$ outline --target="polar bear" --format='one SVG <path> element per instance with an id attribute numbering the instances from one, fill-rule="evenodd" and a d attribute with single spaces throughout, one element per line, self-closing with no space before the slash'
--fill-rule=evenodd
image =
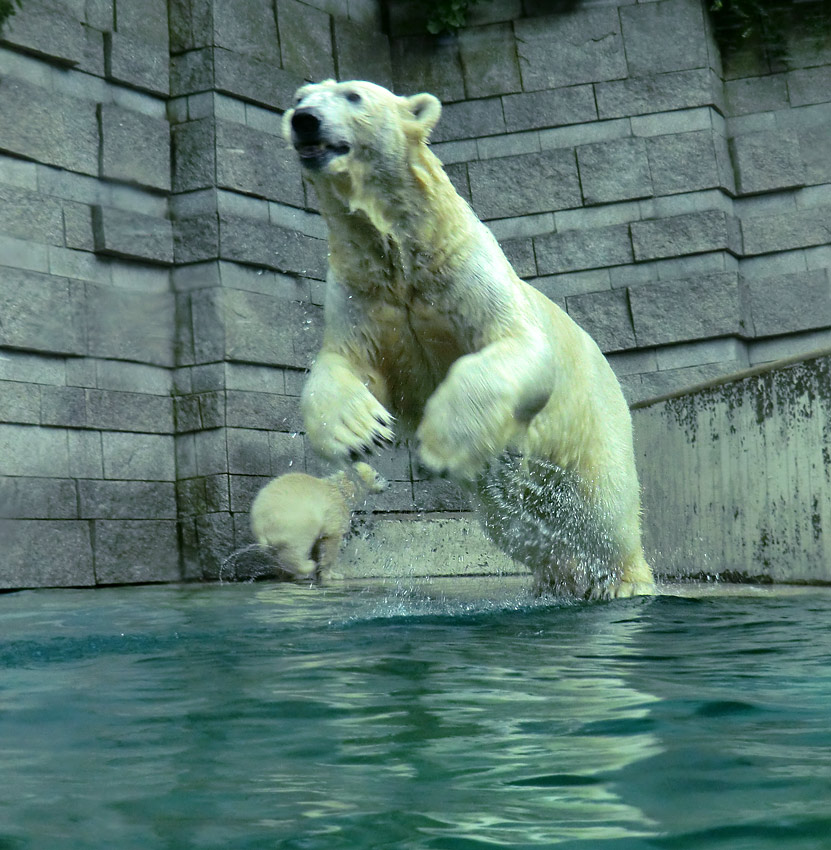
<path id="1" fill-rule="evenodd" d="M 331 568 L 336 561 L 342 540 L 349 529 L 351 513 L 357 502 L 368 493 L 378 493 L 387 488 L 387 482 L 367 463 L 359 462 L 353 466 L 353 475 L 340 471 L 326 478 L 319 478 L 303 473 L 288 473 L 270 481 L 259 491 L 251 506 L 250 517 L 252 532 L 258 544 L 272 553 L 280 568 L 300 578 L 313 577 Z"/>
<path id="2" fill-rule="evenodd" d="M 394 440 L 394 428 L 415 438 L 420 461 L 428 470 L 469 484 L 481 510 L 486 531 L 510 555 L 529 566 L 540 589 L 591 598 L 652 593 L 655 586 L 641 546 L 639 485 L 635 468 L 630 415 L 617 379 L 595 342 L 553 302 L 518 278 L 494 238 L 455 189 L 426 142 L 441 113 L 440 101 L 428 92 L 404 98 L 368 81 L 328 82 L 301 86 L 283 120 L 283 133 L 298 154 L 302 171 L 315 190 L 329 231 L 329 257 L 323 342 L 302 392 L 301 402 L 307 434 L 318 453 L 336 461 L 363 456 Z"/>

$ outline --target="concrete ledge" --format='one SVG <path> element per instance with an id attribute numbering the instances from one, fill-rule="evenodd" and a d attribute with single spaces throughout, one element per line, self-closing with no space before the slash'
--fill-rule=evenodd
<path id="1" fill-rule="evenodd" d="M 831 353 L 828 349 L 741 372 L 712 383 L 634 405 L 633 412 L 637 456 L 644 496 L 646 555 L 660 575 L 712 576 L 794 583 L 831 583 Z"/>

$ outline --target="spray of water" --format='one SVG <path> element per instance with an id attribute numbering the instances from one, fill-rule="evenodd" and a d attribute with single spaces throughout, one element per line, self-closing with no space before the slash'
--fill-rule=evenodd
<path id="1" fill-rule="evenodd" d="M 268 550 L 257 543 L 252 543 L 234 551 L 225 558 L 220 566 L 218 579 L 220 583 L 227 582 L 251 582 L 268 578 L 289 577 L 288 573 L 281 569 Z"/>
<path id="2" fill-rule="evenodd" d="M 611 518 L 587 494 L 587 488 L 576 473 L 540 459 L 531 459 L 505 452 L 490 464 L 477 483 L 477 506 L 485 531 L 501 549 L 529 568 L 535 576 L 536 592 L 589 599 L 607 597 L 621 577 L 620 551 L 611 532 L 613 525 Z"/>

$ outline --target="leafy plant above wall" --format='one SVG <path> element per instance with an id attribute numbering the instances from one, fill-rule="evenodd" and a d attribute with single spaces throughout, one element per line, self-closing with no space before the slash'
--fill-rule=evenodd
<path id="1" fill-rule="evenodd" d="M 806 0 L 794 8 L 794 0 L 712 0 L 709 5 L 717 39 L 723 52 L 729 53 L 736 50 L 749 38 L 758 39 L 772 56 L 783 58 L 786 51 L 787 34 L 798 26 L 804 34 L 811 35 L 818 41 L 827 36 L 831 29 L 831 0 Z"/>
<path id="2" fill-rule="evenodd" d="M 429 32 L 433 34 L 448 32 L 454 32 L 466 25 L 469 8 L 481 2 L 488 2 L 488 0 L 429 0 L 427 4 L 430 10 L 428 14 L 426 26 Z"/>
<path id="3" fill-rule="evenodd" d="M 22 0 L 0 0 L 0 34 L 2 34 L 2 29 L 7 19 L 16 12 L 15 5 L 19 9 L 22 4 Z"/>

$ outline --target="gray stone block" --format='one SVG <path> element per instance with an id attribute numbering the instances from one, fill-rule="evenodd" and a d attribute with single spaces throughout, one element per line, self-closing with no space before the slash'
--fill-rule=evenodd
<path id="1" fill-rule="evenodd" d="M 438 39 L 424 35 L 415 35 L 392 39 L 391 44 L 391 56 L 393 69 L 394 89 L 399 94 L 407 95 L 425 91 L 432 93 L 444 103 L 465 100 L 464 80 L 458 46 L 456 40 Z"/>
<path id="2" fill-rule="evenodd" d="M 721 174 L 712 133 L 709 129 L 695 132 L 655 136 L 645 140 L 653 188 L 655 195 L 662 195 L 691 192 L 722 186 Z"/>
<path id="3" fill-rule="evenodd" d="M 36 0 L 27 0 L 25 6 L 17 11 L 4 25 L 2 36 L 3 40 L 27 52 L 48 58 L 50 62 L 72 67 L 83 61 L 86 45 L 84 27 L 78 19 L 52 9 Z"/>
<path id="4" fill-rule="evenodd" d="M 277 476 L 293 470 L 302 470 L 306 468 L 308 472 L 307 455 L 303 437 L 296 433 L 270 431 L 268 435 L 270 466 L 270 476 Z"/>
<path id="5" fill-rule="evenodd" d="M 216 130 L 213 118 L 203 118 L 197 121 L 189 121 L 184 124 L 178 124 L 172 128 L 171 137 L 173 148 L 173 192 L 189 192 L 215 186 L 216 182 Z"/>
<path id="6" fill-rule="evenodd" d="M 712 105 L 723 110 L 723 100 L 721 82 L 709 68 L 697 68 L 692 70 L 634 76 L 627 79 L 595 84 L 598 114 L 601 119 L 610 119 Z"/>
<path id="7" fill-rule="evenodd" d="M 213 3 L 194 2 L 190 0 L 170 0 L 168 10 L 170 50 L 173 55 L 197 48 L 209 47 L 213 44 Z"/>
<path id="8" fill-rule="evenodd" d="M 682 256 L 689 254 L 726 250 L 738 255 L 740 251 L 740 241 L 736 220 L 719 210 L 711 210 L 659 219 L 634 222 L 630 225 L 634 250 L 635 260 L 641 261 Z"/>
<path id="9" fill-rule="evenodd" d="M 586 204 L 597 204 L 648 197 L 654 194 L 644 138 L 626 138 L 577 147 L 577 153 L 583 197 Z"/>
<path id="10" fill-rule="evenodd" d="M 9 424 L 0 424 L 0 475 L 69 478 L 69 465 L 66 432 L 61 429 L 35 427 L 27 425 Z"/>
<path id="11" fill-rule="evenodd" d="M 85 21 L 88 26 L 103 31 L 111 30 L 114 26 L 114 0 L 85 0 Z"/>
<path id="12" fill-rule="evenodd" d="M 41 389 L 40 385 L 13 381 L 0 381 L 0 409 L 3 421 L 10 423 L 33 424 L 40 424 L 40 409 Z"/>
<path id="13" fill-rule="evenodd" d="M 6 268 L 0 278 L 0 345 L 18 348 L 66 354 L 85 354 L 87 345 L 84 306 L 83 285 L 65 279 L 38 273 Z"/>
<path id="14" fill-rule="evenodd" d="M 210 35 L 204 33 L 202 43 L 193 46 L 201 46 L 210 43 L 237 53 L 253 57 L 276 65 L 280 64 L 280 41 L 278 37 L 272 0 L 252 0 L 243 4 L 230 0 L 214 0 L 209 6 L 212 17 Z M 195 12 L 193 20 L 198 31 L 199 13 Z"/>
<path id="15" fill-rule="evenodd" d="M 643 3 L 621 8 L 620 13 L 629 72 L 633 76 L 708 67 L 709 63 L 707 31 L 705 25 L 703 5 L 697 0 L 664 0 L 664 2 Z"/>
<path id="16" fill-rule="evenodd" d="M 236 549 L 236 540 L 233 515 L 226 512 L 216 512 L 197 517 L 195 521 L 196 535 L 196 550 L 191 554 L 190 563 L 185 563 L 185 569 L 189 577 L 205 580 L 217 580 L 223 576 L 227 579 L 231 567 L 223 566 L 226 560 Z"/>
<path id="17" fill-rule="evenodd" d="M 324 240 L 316 239 L 286 228 L 278 227 L 260 221 L 225 215 L 220 217 L 219 249 L 222 258 L 261 266 L 288 273 L 292 273 L 323 280 L 326 273 L 327 244 Z"/>
<path id="18" fill-rule="evenodd" d="M 104 430 L 139 431 L 151 434 L 170 434 L 174 432 L 172 399 L 168 397 L 147 395 L 142 393 L 123 392 L 95 389 L 84 389 L 88 427 Z"/>
<path id="19" fill-rule="evenodd" d="M 831 327 L 831 285 L 826 268 L 747 281 L 748 293 L 752 325 L 756 336 L 769 336 L 827 327 Z"/>
<path id="20" fill-rule="evenodd" d="M 457 164 L 447 165 L 443 168 L 457 192 L 462 197 L 469 203 L 471 203 L 471 194 L 467 168 L 467 163 L 455 163 Z"/>
<path id="21" fill-rule="evenodd" d="M 522 86 L 518 61 L 511 23 L 496 23 L 488 26 L 466 27 L 459 32 L 459 47 L 467 97 L 471 98 L 488 97 L 522 90 Z"/>
<path id="22" fill-rule="evenodd" d="M 303 78 L 299 75 L 263 61 L 226 50 L 218 48 L 214 50 L 215 86 L 217 90 L 277 109 L 286 110 L 292 105 L 295 90 L 303 83 Z"/>
<path id="23" fill-rule="evenodd" d="M 86 283 L 86 313 L 89 330 L 89 354 L 95 357 L 128 360 L 160 366 L 173 366 L 174 308 L 173 294 L 168 292 L 137 292 Z"/>
<path id="24" fill-rule="evenodd" d="M 216 124 L 216 182 L 218 186 L 299 206 L 304 205 L 304 193 L 299 169 L 294 154 L 280 137 L 242 125 L 218 120 Z"/>
<path id="25" fill-rule="evenodd" d="M 304 365 L 296 362 L 294 337 L 301 332 L 296 326 L 302 323 L 302 318 L 291 314 L 300 312 L 299 306 L 271 296 L 237 290 L 204 290 L 193 293 L 191 306 L 195 341 L 195 356 L 198 363 L 226 359 L 277 365 Z M 275 333 L 276 328 L 287 328 L 289 332 Z"/>
<path id="26" fill-rule="evenodd" d="M 194 217 L 174 220 L 173 225 L 174 253 L 175 262 L 180 268 L 182 264 L 197 263 L 208 260 L 216 260 L 219 256 L 219 220 L 216 213 Z"/>
<path id="27" fill-rule="evenodd" d="M 627 74 L 623 43 L 617 9 L 609 8 L 578 9 L 566 14 L 518 19 L 514 24 L 524 91 L 558 88 L 556 87 L 625 78 Z"/>
<path id="28" fill-rule="evenodd" d="M 78 512 L 75 481 L 64 479 L 21 477 L 0 477 L 0 519 L 78 519 Z"/>
<path id="29" fill-rule="evenodd" d="M 63 230 L 63 218 L 60 200 L 51 197 L 15 187 L 0 184 L 0 232 L 24 240 L 51 245 L 62 245 L 64 241 L 62 234 Z"/>
<path id="30" fill-rule="evenodd" d="M 731 141 L 731 148 L 737 176 L 737 189 L 742 194 L 750 194 L 787 188 L 803 185 L 805 181 L 805 176 L 800 147 L 799 138 L 795 130 L 779 129 L 771 132 L 749 133 L 734 137 Z"/>
<path id="31" fill-rule="evenodd" d="M 112 80 L 160 95 L 167 95 L 170 89 L 169 58 L 166 44 L 151 43 L 117 32 L 106 32 L 104 36 L 104 50 L 106 74 Z"/>
<path id="32" fill-rule="evenodd" d="M 609 269 L 597 269 L 588 271 L 548 275 L 537 278 L 530 282 L 552 301 L 565 309 L 566 305 L 566 298 L 570 296 L 609 290 L 611 286 Z"/>
<path id="33" fill-rule="evenodd" d="M 41 395 L 41 424 L 49 426 L 56 426 L 72 428 L 82 428 L 87 426 L 86 398 L 84 389 L 79 387 L 43 387 Z"/>
<path id="34" fill-rule="evenodd" d="M 269 432 L 262 430 L 230 428 L 226 430 L 228 472 L 233 473 L 251 475 L 264 475 L 269 474 L 270 463 Z"/>
<path id="35" fill-rule="evenodd" d="M 149 434 L 122 432 L 101 432 L 104 472 L 104 478 L 111 479 L 149 481 L 176 481 L 176 470 L 173 435 Z"/>
<path id="36" fill-rule="evenodd" d="M 81 480 L 77 482 L 79 517 L 86 519 L 176 519 L 176 507 L 175 488 L 173 482 L 120 481 L 116 480 Z"/>
<path id="37" fill-rule="evenodd" d="M 757 77 L 751 77 L 725 81 L 725 91 L 730 116 L 752 114 L 788 108 L 788 91 L 784 74 L 776 74 Z"/>
<path id="38" fill-rule="evenodd" d="M 92 217 L 95 251 L 100 254 L 151 261 L 155 263 L 170 264 L 174 259 L 172 226 L 169 220 L 144 215 L 111 207 L 104 207 L 97 205 L 92 210 Z"/>
<path id="39" fill-rule="evenodd" d="M 545 152 L 473 162 L 468 165 L 473 205 L 478 215 L 485 219 L 510 217 L 580 206 L 581 200 L 576 161 L 572 150 L 553 150 Z"/>
<path id="40" fill-rule="evenodd" d="M 514 132 L 595 121 L 598 117 L 592 85 L 579 85 L 562 88 L 527 93 L 506 95 L 502 99 L 505 121 L 508 132 Z"/>
<path id="41" fill-rule="evenodd" d="M 748 256 L 764 254 L 818 245 L 828 244 L 831 227 L 831 206 L 814 208 L 793 210 L 783 214 L 745 218 L 741 222 L 744 252 Z"/>
<path id="42" fill-rule="evenodd" d="M 336 77 L 335 72 L 331 31 L 331 17 L 326 13 L 301 3 L 296 0 L 276 0 L 277 24 L 279 29 L 282 67 L 306 79 L 319 81 Z M 260 0 L 270 5 L 269 0 Z"/>
<path id="43" fill-rule="evenodd" d="M 792 71 L 787 74 L 787 89 L 791 106 L 796 107 L 811 104 L 828 102 L 831 89 L 831 65 L 823 65 L 823 66 Z"/>
<path id="44" fill-rule="evenodd" d="M 108 179 L 121 180 L 161 190 L 170 190 L 170 128 L 167 121 L 155 119 L 111 104 L 101 104 L 99 112 L 102 138 L 101 155 L 101 176 Z"/>
<path id="45" fill-rule="evenodd" d="M 535 256 L 533 240 L 529 238 L 506 239 L 499 244 L 518 276 L 524 279 L 535 277 L 538 273 Z"/>
<path id="46" fill-rule="evenodd" d="M 147 42 L 158 44 L 167 52 L 168 48 L 168 5 L 175 5 L 165 0 L 141 0 L 141 2 L 116 0 L 116 20 L 118 32 L 141 39 Z M 193 3 L 192 6 L 200 6 L 202 3 Z"/>
<path id="47" fill-rule="evenodd" d="M 89 252 L 94 251 L 95 246 L 92 225 L 92 211 L 90 205 L 68 201 L 63 201 L 64 242 L 68 248 Z"/>
<path id="48" fill-rule="evenodd" d="M 569 315 L 585 330 L 590 334 L 604 352 L 624 350 L 634 348 L 636 344 L 626 290 L 607 290 L 609 291 L 570 296 L 566 300 Z"/>
<path id="49" fill-rule="evenodd" d="M 15 121 L 0 121 L 0 149 L 44 163 L 84 174 L 98 175 L 98 127 L 95 102 L 54 93 L 6 75 L 0 82 L 0 115 L 15 115 Z"/>
<path id="50" fill-rule="evenodd" d="M 503 133 L 505 128 L 501 102 L 497 97 L 485 100 L 465 101 L 445 106 L 441 119 L 430 139 L 437 142 L 461 139 L 467 139 Z"/>
<path id="51" fill-rule="evenodd" d="M 180 97 L 183 103 L 187 101 L 184 96 L 192 94 L 214 90 L 214 59 L 215 49 L 211 47 L 203 47 L 181 54 L 171 56 L 169 64 L 169 84 L 171 97 Z M 168 104 L 168 113 L 170 118 L 170 104 Z"/>
<path id="52" fill-rule="evenodd" d="M 235 512 L 248 512 L 254 499 L 261 488 L 267 484 L 270 479 L 268 476 L 252 476 L 230 475 L 229 479 L 230 491 L 230 509 Z"/>
<path id="53" fill-rule="evenodd" d="M 182 578 L 176 521 L 172 520 L 94 520 L 95 544 L 94 554 L 96 585 L 178 581 Z"/>
<path id="54" fill-rule="evenodd" d="M 358 79 L 367 80 L 389 88 L 393 85 L 393 77 L 389 41 L 385 34 L 368 29 L 363 25 L 335 16 L 332 20 L 335 55 L 337 60 L 338 74 L 340 80 Z"/>
<path id="55" fill-rule="evenodd" d="M 98 431 L 71 430 L 66 433 L 68 449 L 68 459 L 69 475 L 78 478 L 102 478 L 104 473 L 101 435 Z"/>
<path id="56" fill-rule="evenodd" d="M 804 168 L 804 178 L 806 183 L 813 185 L 831 183 L 831 134 L 828 129 L 828 124 L 823 124 L 818 126 L 801 128 L 797 131 Z"/>
<path id="57" fill-rule="evenodd" d="M 84 521 L 62 520 L 3 520 L 0 530 L 4 556 L 0 570 L 0 587 L 7 589 L 46 587 L 74 587 L 91 586 L 95 584 L 89 523 Z"/>
<path id="58" fill-rule="evenodd" d="M 630 289 L 629 294 L 637 346 L 652 346 L 720 336 L 747 334 L 739 288 L 738 276 L 734 273 L 721 273 L 680 280 L 666 281 Z"/>
<path id="59" fill-rule="evenodd" d="M 257 428 L 294 433 L 303 431 L 303 422 L 299 407 L 299 400 L 295 397 L 269 393 L 228 390 L 226 394 L 226 422 L 229 427 L 240 428 Z"/>
<path id="60" fill-rule="evenodd" d="M 571 230 L 535 237 L 534 242 L 539 274 L 554 274 L 564 272 L 626 264 L 632 262 L 633 254 L 628 225 L 618 225 L 611 227 Z"/>

